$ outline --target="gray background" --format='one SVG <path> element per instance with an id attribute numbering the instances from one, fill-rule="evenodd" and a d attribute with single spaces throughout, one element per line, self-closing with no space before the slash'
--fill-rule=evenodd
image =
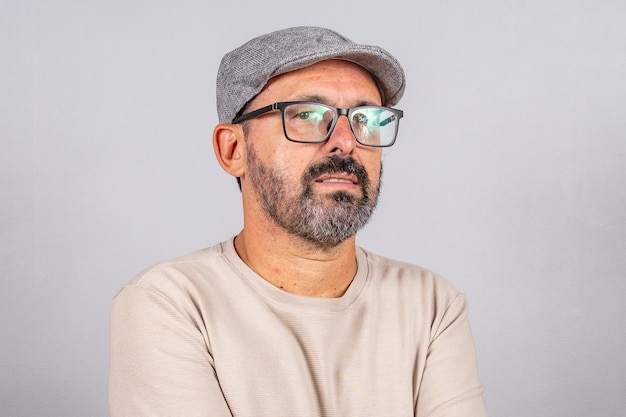
<path id="1" fill-rule="evenodd" d="M 113 294 L 136 273 L 152 263 L 210 245 L 236 233 L 241 226 L 240 199 L 234 181 L 221 171 L 214 159 L 210 136 L 215 123 L 214 80 L 221 55 L 253 36 L 287 26 L 306 24 L 329 26 L 358 41 L 383 45 L 401 60 L 409 77 L 406 95 L 398 107 L 406 111 L 397 145 L 385 152 L 386 174 L 381 204 L 371 224 L 359 236 L 360 245 L 383 254 L 431 268 L 447 276 L 468 297 L 487 403 L 491 416 L 625 416 L 626 387 L 626 3 L 622 0 L 516 0 L 384 1 L 302 2 L 271 0 L 250 2 L 168 1 L 0 1 L 0 355 L 0 416 L 103 416 L 107 415 L 108 319 Z"/>

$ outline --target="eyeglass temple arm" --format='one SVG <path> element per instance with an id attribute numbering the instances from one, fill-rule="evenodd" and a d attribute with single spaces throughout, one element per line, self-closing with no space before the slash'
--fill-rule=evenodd
<path id="1" fill-rule="evenodd" d="M 268 105 L 251 112 L 242 115 L 238 117 L 233 120 L 233 123 L 237 123 L 254 118 L 260 115 L 268 112 L 274 110 L 278 109 L 278 103 L 275 103 Z"/>

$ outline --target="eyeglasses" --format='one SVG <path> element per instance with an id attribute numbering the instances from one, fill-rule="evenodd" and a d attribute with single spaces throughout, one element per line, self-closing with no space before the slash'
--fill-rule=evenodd
<path id="1" fill-rule="evenodd" d="M 245 114 L 234 119 L 233 123 L 238 123 L 255 118 L 263 114 L 276 110 L 281 110 L 284 134 L 288 140 L 300 143 L 321 143 L 326 141 L 331 135 L 338 121 L 339 116 L 344 115 L 348 118 L 352 132 L 360 145 L 375 147 L 388 147 L 394 144 L 399 126 L 399 119 L 403 117 L 403 110 L 378 106 L 360 106 L 347 109 L 336 108 L 325 104 L 314 102 L 277 102 Z"/>

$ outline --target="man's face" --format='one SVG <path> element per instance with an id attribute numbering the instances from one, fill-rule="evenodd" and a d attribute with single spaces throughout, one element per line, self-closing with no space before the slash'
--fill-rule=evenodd
<path id="1" fill-rule="evenodd" d="M 251 120 L 247 127 L 247 170 L 242 182 L 245 190 L 248 186 L 255 195 L 252 201 L 262 209 L 266 216 L 292 235 L 302 238 L 320 247 L 332 247 L 348 239 L 367 223 L 377 202 L 382 168 L 380 148 L 365 147 L 356 143 L 346 117 L 340 117 L 334 130 L 327 142 L 320 144 L 306 144 L 290 142 L 284 136 L 280 112 L 275 111 Z M 254 100 L 249 107 L 248 112 L 278 101 L 315 101 L 337 107 L 346 108 L 362 105 L 381 105 L 380 93 L 370 74 L 357 65 L 345 61 L 333 60 L 319 63 L 306 68 L 275 77 Z"/>

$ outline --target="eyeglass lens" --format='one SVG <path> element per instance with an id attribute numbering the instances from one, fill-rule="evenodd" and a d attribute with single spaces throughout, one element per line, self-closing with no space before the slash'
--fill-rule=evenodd
<path id="1" fill-rule="evenodd" d="M 283 111 L 284 124 L 286 133 L 289 139 L 301 142 L 319 142 L 327 139 L 330 130 L 336 123 L 339 116 L 335 108 L 316 103 L 294 103 L 285 107 Z M 397 131 L 398 117 L 391 111 L 383 107 L 371 106 L 364 106 L 351 109 L 347 115 L 356 138 L 362 144 L 372 146 L 386 146 L 394 142 Z"/>

